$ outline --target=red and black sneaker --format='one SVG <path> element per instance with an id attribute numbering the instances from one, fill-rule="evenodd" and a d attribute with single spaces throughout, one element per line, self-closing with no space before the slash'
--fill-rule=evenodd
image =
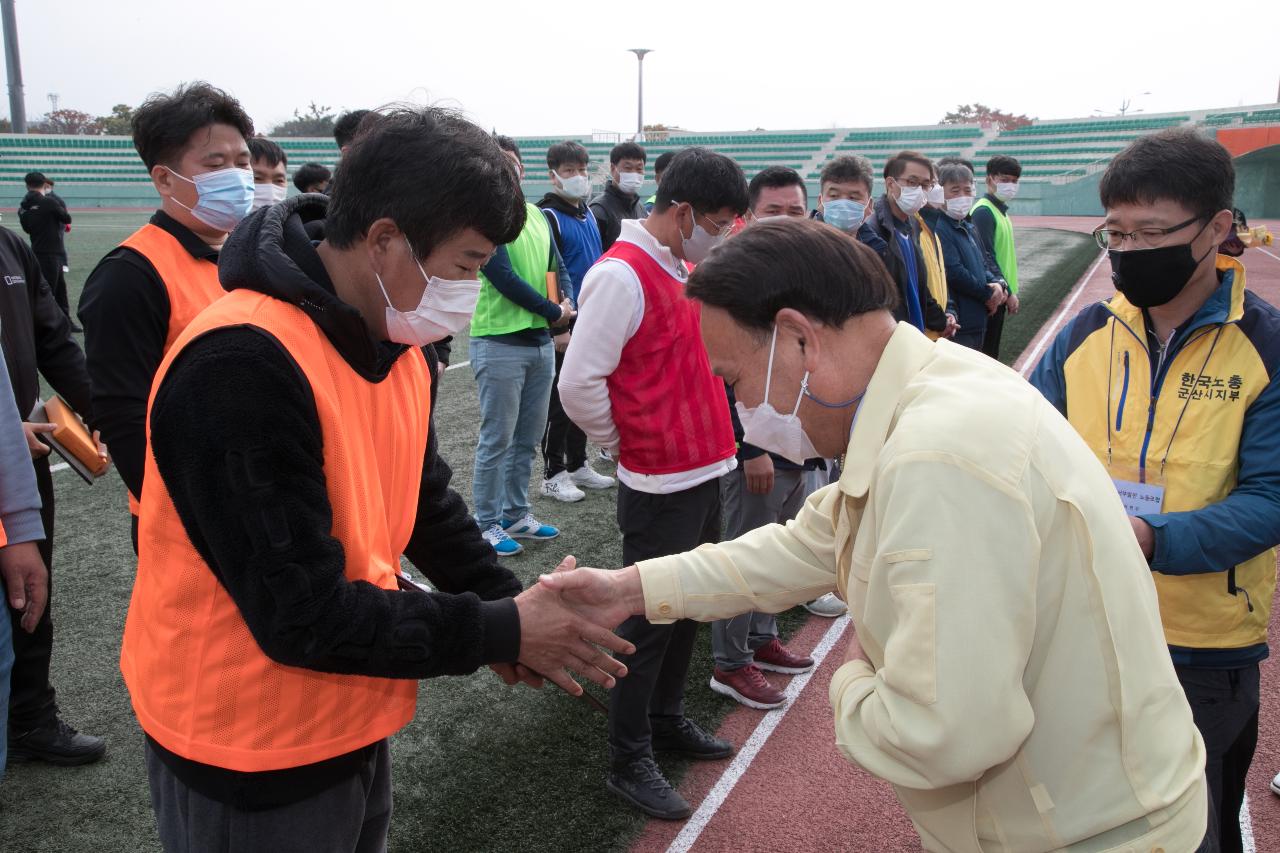
<path id="1" fill-rule="evenodd" d="M 786 703 L 785 694 L 767 681 L 758 666 L 753 663 L 746 666 L 730 671 L 715 668 L 709 685 L 712 691 L 731 698 L 748 707 L 763 710 L 768 710 L 780 707 Z"/>

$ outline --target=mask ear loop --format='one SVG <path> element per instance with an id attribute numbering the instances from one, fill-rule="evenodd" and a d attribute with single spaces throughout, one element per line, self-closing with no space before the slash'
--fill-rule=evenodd
<path id="1" fill-rule="evenodd" d="M 769 405 L 769 394 L 771 387 L 771 378 L 776 346 L 777 332 L 777 328 L 775 323 L 772 335 L 766 377 L 766 383 L 762 405 Z"/>
<path id="2" fill-rule="evenodd" d="M 389 308 L 396 310 L 390 300 L 384 285 L 380 276 L 375 270 L 374 272 L 375 278 L 384 296 L 384 300 L 386 301 Z"/>

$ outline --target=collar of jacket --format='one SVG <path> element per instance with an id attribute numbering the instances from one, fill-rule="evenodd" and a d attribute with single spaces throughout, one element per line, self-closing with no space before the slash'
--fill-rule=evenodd
<path id="1" fill-rule="evenodd" d="M 874 202 L 873 211 L 874 215 L 871 219 L 882 237 L 892 245 L 895 241 L 888 240 L 896 231 L 896 221 L 887 192 Z M 915 217 L 908 217 L 907 221 L 909 225 L 912 236 L 918 239 L 920 226 L 920 221 Z"/>
<path id="2" fill-rule="evenodd" d="M 1219 254 L 1216 258 L 1215 267 L 1219 274 L 1220 284 L 1193 315 L 1185 326 L 1179 330 L 1179 337 L 1185 340 L 1188 333 L 1205 326 L 1239 322 L 1244 313 L 1245 268 L 1237 259 Z M 1110 312 L 1142 338 L 1140 331 L 1146 328 L 1144 312 L 1130 303 L 1124 295 L 1117 292 L 1106 304 Z"/>
<path id="3" fill-rule="evenodd" d="M 564 198 L 557 193 L 553 191 L 545 194 L 536 206 L 542 209 L 550 208 L 581 220 L 586 220 L 588 209 L 585 200 L 575 205 Z"/>
<path id="4" fill-rule="evenodd" d="M 227 291 L 242 288 L 256 291 L 299 307 L 320 329 L 355 372 L 368 381 L 378 382 L 387 377 L 395 361 L 409 348 L 405 345 L 375 340 L 357 309 L 340 299 L 329 276 L 304 227 L 306 222 L 323 218 L 327 212 L 328 198 L 320 194 L 302 194 L 254 212 L 239 224 L 229 237 L 219 259 L 219 279 Z"/>
<path id="5" fill-rule="evenodd" d="M 165 231 L 175 238 L 192 257 L 198 259 L 207 259 L 216 263 L 220 252 L 206 243 L 193 231 L 163 210 L 159 208 L 150 219 L 151 224 Z"/>
<path id="6" fill-rule="evenodd" d="M 611 196 L 627 210 L 632 211 L 638 206 L 642 209 L 643 203 L 637 194 L 631 195 L 624 193 L 611 179 L 606 183 L 605 192 L 606 195 Z"/>
<path id="7" fill-rule="evenodd" d="M 1007 214 L 1009 208 L 1008 205 L 992 192 L 986 192 L 983 197 L 993 203 L 1000 212 Z"/>
<path id="8" fill-rule="evenodd" d="M 858 410 L 846 454 L 839 484 L 840 491 L 852 497 L 859 498 L 867 494 L 874 469 L 898 412 L 900 398 L 907 383 L 918 373 L 934 351 L 934 343 L 908 323 L 900 322 L 881 355 Z"/>

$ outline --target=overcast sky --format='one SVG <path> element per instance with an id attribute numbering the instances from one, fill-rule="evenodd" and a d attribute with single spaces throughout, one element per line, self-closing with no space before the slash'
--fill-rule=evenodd
<path id="1" fill-rule="evenodd" d="M 49 111 L 48 92 L 58 92 L 61 106 L 104 115 L 114 103 L 138 104 L 148 93 L 191 79 L 206 79 L 238 96 L 263 133 L 313 100 L 336 111 L 408 100 L 456 105 L 481 125 L 514 135 L 580 135 L 596 131 L 633 132 L 636 124 L 636 59 L 626 49 L 645 46 L 656 51 L 645 60 L 645 119 L 698 131 L 932 124 L 957 105 L 974 101 L 1047 120 L 1117 111 L 1125 97 L 1147 112 L 1269 103 L 1276 99 L 1280 67 L 1276 15 L 1261 12 L 1266 3 L 1208 7 L 1179 0 L 1076 0 L 1060 3 L 993 0 L 893 3 L 738 0 L 666 2 L 507 2 L 352 0 L 177 2 L 170 0 L 17 0 L 17 11 L 28 118 Z"/>

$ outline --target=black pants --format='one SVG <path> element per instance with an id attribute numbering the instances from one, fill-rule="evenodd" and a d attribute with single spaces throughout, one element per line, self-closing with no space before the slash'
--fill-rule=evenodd
<path id="1" fill-rule="evenodd" d="M 34 632 L 30 634 L 20 627 L 21 613 L 9 609 L 12 626 L 15 663 L 12 671 L 8 729 L 16 734 L 22 734 L 52 720 L 57 714 L 55 691 L 50 682 L 50 671 L 53 642 L 53 572 L 54 492 L 48 456 L 34 461 L 37 484 L 42 503 L 41 515 L 46 537 L 39 545 L 39 552 L 49 571 L 49 596 L 47 606 Z"/>
<path id="2" fill-rule="evenodd" d="M 981 348 L 984 353 L 994 359 L 999 360 L 999 351 L 1003 325 L 1007 311 L 1005 305 L 1001 305 L 993 315 L 988 316 L 986 329 Z"/>
<path id="3" fill-rule="evenodd" d="M 557 351 L 555 355 L 555 375 L 549 403 L 547 424 L 542 443 L 545 471 L 545 479 L 550 479 L 563 471 L 577 471 L 585 465 L 587 436 L 564 412 L 558 392 L 558 384 L 565 353 Z"/>
<path id="4" fill-rule="evenodd" d="M 1177 674 L 1193 712 L 1194 721 L 1204 740 L 1207 754 L 1206 771 L 1210 802 L 1209 827 L 1212 845 L 1209 850 L 1224 853 L 1239 853 L 1243 850 L 1239 824 L 1239 815 L 1245 791 L 1247 773 L 1257 744 L 1260 700 L 1259 668 L 1257 664 L 1241 669 L 1200 669 L 1176 667 Z"/>
<path id="5" fill-rule="evenodd" d="M 67 287 L 63 270 L 66 263 L 66 255 L 38 254 L 37 260 L 43 275 L 53 292 L 55 300 L 64 313 L 71 317 L 68 300 Z"/>
<path id="6" fill-rule="evenodd" d="M 609 714 L 609 746 L 615 764 L 651 753 L 651 717 L 677 719 L 683 717 L 685 680 L 699 623 L 683 619 L 672 624 L 656 625 L 637 615 L 625 621 L 616 633 L 636 646 L 636 653 L 617 658 L 628 666 L 628 674 L 610 691 Z M 721 531 L 719 481 L 717 477 L 690 489 L 663 496 L 636 491 L 620 483 L 616 516 L 623 539 L 623 562 L 627 567 L 641 560 L 682 553 L 705 543 L 719 541 Z"/>
<path id="7" fill-rule="evenodd" d="M 200 794 L 183 783 L 147 745 L 146 760 L 151 798 L 161 845 L 166 853 L 344 853 L 380 853 L 385 850 L 392 809 L 392 791 L 388 743 L 384 738 L 357 774 L 313 796 L 282 807 L 257 811 L 239 809 Z"/>

